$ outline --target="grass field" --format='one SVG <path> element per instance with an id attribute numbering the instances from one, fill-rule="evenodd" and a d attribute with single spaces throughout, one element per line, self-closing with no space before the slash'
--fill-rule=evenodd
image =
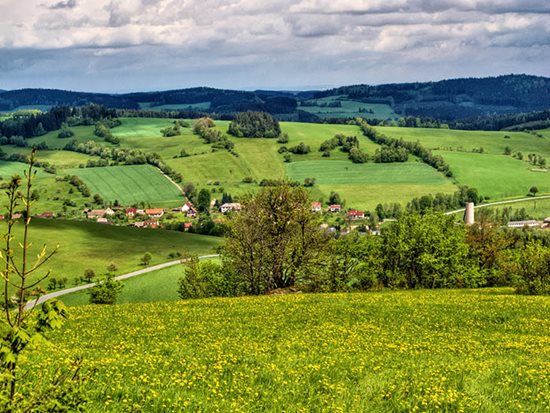
<path id="1" fill-rule="evenodd" d="M 78 176 L 87 184 L 92 194 L 98 193 L 106 200 L 113 202 L 117 200 L 123 205 L 130 205 L 143 202 L 147 204 L 163 206 L 164 205 L 181 203 L 184 199 L 181 191 L 156 168 L 149 165 L 129 165 L 127 166 L 118 166 L 77 169 L 68 170 L 67 172 Z"/>
<path id="2" fill-rule="evenodd" d="M 319 104 L 329 103 L 337 101 L 341 103 L 341 107 L 302 106 L 299 106 L 299 109 L 316 115 L 322 118 L 346 118 L 361 117 L 369 119 L 382 119 L 399 118 L 400 116 L 394 112 L 390 105 L 377 103 L 366 103 L 359 101 L 355 101 L 344 97 L 330 96 L 330 97 L 308 100 L 311 102 L 315 102 Z M 360 111 L 361 110 L 365 110 L 372 111 L 372 113 Z"/>
<path id="3" fill-rule="evenodd" d="M 550 199 L 539 199 L 535 197 L 530 200 L 526 201 L 490 207 L 482 208 L 485 209 L 496 210 L 500 212 L 505 208 L 512 208 L 512 213 L 521 209 L 525 209 L 526 213 L 533 219 L 542 220 L 550 216 Z M 459 215 L 462 216 L 462 213 Z"/>
<path id="4" fill-rule="evenodd" d="M 52 276 L 56 278 L 68 277 L 70 286 L 75 279 L 82 276 L 85 269 L 92 268 L 99 274 L 105 273 L 106 268 L 112 261 L 118 268 L 117 274 L 122 274 L 141 268 L 140 257 L 149 251 L 152 255 L 151 265 L 172 260 L 167 256 L 171 252 L 180 252 L 185 255 L 194 254 L 211 254 L 221 242 L 221 238 L 204 236 L 173 231 L 140 229 L 97 224 L 93 223 L 61 220 L 46 220 L 34 219 L 31 224 L 30 235 L 33 244 L 30 257 L 35 257 L 42 245 L 47 244 L 49 250 L 53 250 L 59 244 L 59 250 L 46 267 L 52 269 Z M 16 227 L 16 241 L 20 241 L 22 225 L 20 222 Z M 1 221 L 1 232 L 5 233 L 5 223 Z"/>
<path id="5" fill-rule="evenodd" d="M 373 209 L 378 203 L 391 202 L 401 202 L 405 203 L 418 196 L 429 193 L 453 193 L 457 189 L 450 181 L 425 164 L 417 162 L 382 164 L 369 163 L 365 164 L 351 164 L 347 161 L 311 161 L 286 164 L 287 175 L 292 179 L 302 181 L 307 177 L 316 177 L 316 183 L 311 195 L 316 199 L 319 197 L 326 201 L 331 191 L 338 192 L 346 201 L 347 206 L 351 206 L 363 209 Z"/>
<path id="6" fill-rule="evenodd" d="M 550 298 L 517 296 L 506 289 L 497 290 L 397 291 L 349 294 L 305 294 L 107 306 L 87 306 L 71 308 L 71 319 L 60 332 L 52 336 L 50 344 L 39 344 L 24 362 L 32 368 L 29 378 L 51 372 L 73 355 L 82 355 L 91 400 L 86 410 L 90 412 L 214 412 L 218 411 L 245 412 L 410 412 L 546 412 L 550 407 L 549 353 Z"/>
<path id="7" fill-rule="evenodd" d="M 510 156 L 441 151 L 434 152 L 443 156 L 449 163 L 457 181 L 464 184 L 477 188 L 482 195 L 488 196 L 493 200 L 527 195 L 531 186 L 537 186 L 541 194 L 550 192 L 550 170 L 545 171 L 532 171 L 533 167 L 526 163 L 515 159 Z"/>
<path id="8" fill-rule="evenodd" d="M 177 292 L 178 286 L 178 281 L 182 276 L 184 272 L 183 265 L 177 265 L 124 280 L 124 287 L 121 293 L 117 299 L 117 303 L 142 303 L 164 301 L 176 301 L 180 300 Z M 63 296 L 62 300 L 67 306 L 84 305 L 89 303 L 89 295 L 85 290 L 79 292 Z M 219 259 L 214 258 L 209 260 L 219 262 Z"/>

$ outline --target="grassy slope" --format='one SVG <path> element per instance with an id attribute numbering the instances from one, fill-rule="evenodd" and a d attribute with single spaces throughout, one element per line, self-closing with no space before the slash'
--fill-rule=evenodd
<path id="1" fill-rule="evenodd" d="M 504 149 L 508 146 L 515 152 L 519 151 L 523 153 L 526 159 L 528 153 L 535 153 L 550 159 L 550 134 L 549 130 L 542 131 L 544 138 L 537 137 L 529 133 L 517 132 L 459 131 L 452 130 L 411 128 L 386 128 L 378 128 L 388 135 L 411 141 L 418 140 L 427 147 L 434 150 L 448 161 L 459 183 L 464 184 L 478 188 L 482 194 L 489 196 L 493 199 L 522 196 L 526 194 L 531 186 L 538 186 L 540 193 L 550 193 L 550 172 L 541 172 L 533 171 L 534 167 L 527 162 L 517 160 L 510 156 L 504 155 Z M 471 153 L 472 149 L 484 148 L 484 154 Z M 505 134 L 511 137 L 508 139 L 504 138 Z"/>
<path id="2" fill-rule="evenodd" d="M 492 412 L 515 411 L 544 412 L 550 407 L 550 388 L 548 378 L 548 332 L 550 328 L 550 297 L 517 297 L 508 290 L 437 291 L 414 291 L 350 294 L 272 296 L 109 306 L 88 306 L 71 309 L 72 317 L 60 333 L 53 336 L 51 344 L 30 355 L 33 371 L 43 374 L 64 363 L 71 354 L 83 356 L 91 399 L 89 412 L 180 411 L 262 411 L 266 412 L 329 411 L 361 412 L 420 411 Z"/>
<path id="3" fill-rule="evenodd" d="M 311 99 L 319 103 L 326 103 L 338 100 L 341 102 L 341 107 L 328 107 L 306 106 L 301 106 L 297 109 L 303 110 L 321 117 L 322 118 L 347 118 L 359 116 L 369 118 L 378 119 L 397 118 L 399 117 L 388 104 L 367 103 L 346 99 L 337 99 L 337 97 L 333 96 L 319 99 Z M 359 108 L 366 109 L 371 109 L 374 113 L 359 112 Z"/>
<path id="4" fill-rule="evenodd" d="M 85 269 L 92 268 L 99 274 L 104 273 L 107 265 L 113 261 L 119 269 L 115 274 L 121 274 L 141 268 L 140 263 L 140 258 L 146 252 L 150 252 L 153 257 L 151 265 L 171 260 L 166 256 L 173 251 L 178 251 L 186 254 L 205 254 L 212 253 L 221 241 L 221 238 L 196 235 L 172 231 L 141 229 L 111 226 L 85 222 L 34 219 L 31 224 L 30 235 L 33 244 L 31 257 L 34 258 L 44 243 L 52 250 L 59 244 L 58 252 L 46 267 L 52 269 L 52 276 L 57 278 L 67 277 L 72 285 L 73 280 L 82 276 Z M 21 240 L 22 226 L 20 222 L 16 227 L 16 242 Z M 5 233 L 5 223 L 1 222 L 1 232 Z"/>
<path id="5" fill-rule="evenodd" d="M 141 202 L 158 206 L 181 203 L 184 199 L 181 191 L 156 168 L 149 165 L 129 165 L 127 166 L 117 166 L 79 169 L 67 170 L 71 174 L 78 175 L 87 185 L 93 194 L 98 193 L 106 200 L 113 202 L 117 200 L 123 205 L 129 205 Z"/>
<path id="6" fill-rule="evenodd" d="M 184 270 L 181 264 L 170 267 L 124 280 L 124 287 L 120 295 L 117 299 L 117 303 L 140 303 L 164 301 L 179 301 L 178 291 L 178 280 L 182 277 Z M 63 296 L 62 301 L 67 305 L 71 306 L 88 304 L 89 300 L 89 295 L 85 290 L 79 292 Z M 219 262 L 219 259 L 215 258 L 210 260 Z"/>
<path id="7" fill-rule="evenodd" d="M 529 164 L 515 159 L 510 156 L 441 151 L 434 152 L 443 156 L 449 163 L 458 182 L 477 188 L 481 194 L 489 196 L 493 199 L 509 198 L 527 195 L 531 186 L 537 186 L 540 193 L 550 193 L 550 171 L 533 171 Z"/>
<path id="8" fill-rule="evenodd" d="M 349 205 L 364 209 L 374 208 L 380 200 L 380 194 L 393 202 L 406 202 L 414 197 L 428 193 L 446 192 L 451 193 L 456 189 L 450 182 L 432 168 L 422 163 L 414 162 L 387 164 L 351 164 L 347 161 L 308 161 L 287 164 L 287 175 L 293 179 L 301 181 L 306 177 L 316 177 L 316 185 L 324 194 L 333 190 L 341 194 L 346 193 L 345 199 Z"/>

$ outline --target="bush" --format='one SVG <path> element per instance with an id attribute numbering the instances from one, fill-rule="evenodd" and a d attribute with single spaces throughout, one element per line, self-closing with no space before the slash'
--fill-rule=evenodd
<path id="1" fill-rule="evenodd" d="M 510 251 L 508 259 L 504 267 L 509 276 L 513 279 L 518 293 L 523 294 L 550 294 L 550 248 L 543 246 L 540 242 L 534 241 L 530 241 L 521 249 Z"/>
<path id="2" fill-rule="evenodd" d="M 306 154 L 310 152 L 311 150 L 309 146 L 302 142 L 297 145 L 293 147 L 289 148 L 289 151 L 295 154 Z"/>
<path id="3" fill-rule="evenodd" d="M 121 281 L 116 280 L 110 273 L 106 278 L 98 282 L 97 285 L 89 289 L 90 303 L 95 304 L 114 304 L 124 285 Z"/>
<path id="4" fill-rule="evenodd" d="M 233 295 L 234 288 L 230 286 L 229 279 L 223 275 L 222 268 L 220 265 L 210 261 L 205 261 L 201 262 L 195 255 L 185 263 L 185 268 L 183 277 L 178 280 L 178 295 L 183 299 L 199 298 L 219 296 L 226 296 Z"/>

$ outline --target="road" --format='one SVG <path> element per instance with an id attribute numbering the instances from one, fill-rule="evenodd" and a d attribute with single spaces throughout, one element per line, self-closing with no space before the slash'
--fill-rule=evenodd
<path id="1" fill-rule="evenodd" d="M 501 201 L 483 204 L 474 206 L 474 209 L 482 208 L 487 207 L 499 205 L 503 205 L 513 203 L 528 201 L 534 201 L 542 199 L 550 199 L 550 194 L 545 196 L 533 197 L 529 197 L 518 199 L 505 201 Z M 460 212 L 464 212 L 466 208 L 464 208 L 456 210 L 445 213 L 445 215 L 452 215 Z"/>
<path id="2" fill-rule="evenodd" d="M 50 299 L 59 297 L 65 295 L 91 288 L 97 284 L 95 283 L 91 283 L 53 292 L 42 296 L 37 300 L 32 300 L 27 303 L 25 307 L 28 310 Z M 115 277 L 118 280 L 123 280 L 172 266 L 184 263 L 186 259 L 181 260 L 181 259 L 156 265 L 132 272 Z M 212 254 L 197 257 L 200 259 L 206 259 L 219 257 L 219 254 Z"/>

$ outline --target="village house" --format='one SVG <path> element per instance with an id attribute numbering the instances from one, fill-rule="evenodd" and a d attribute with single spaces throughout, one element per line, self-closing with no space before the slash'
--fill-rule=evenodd
<path id="1" fill-rule="evenodd" d="M 22 215 L 21 213 L 16 213 L 12 214 L 12 219 L 15 220 L 19 219 L 23 216 Z"/>
<path id="2" fill-rule="evenodd" d="M 131 218 L 133 218 L 136 214 L 137 216 L 137 208 L 130 207 L 125 209 L 125 213 L 126 217 Z"/>
<path id="3" fill-rule="evenodd" d="M 195 209 L 192 203 L 190 202 L 186 202 L 180 209 L 181 212 L 188 212 L 189 210 L 193 210 Z"/>
<path id="4" fill-rule="evenodd" d="M 104 210 L 89 210 L 85 211 L 87 218 L 93 220 L 97 220 L 97 218 L 102 218 L 107 216 L 111 216 L 115 214 L 115 211 L 110 208 L 108 208 Z"/>
<path id="5" fill-rule="evenodd" d="M 184 225 L 184 231 L 188 231 L 192 228 L 193 224 L 190 222 L 185 222 Z"/>
<path id="6" fill-rule="evenodd" d="M 341 212 L 341 205 L 339 204 L 333 204 L 329 205 L 329 211 L 333 213 L 336 212 Z"/>
<path id="7" fill-rule="evenodd" d="M 348 211 L 347 215 L 349 219 L 364 219 L 365 217 L 365 216 L 364 212 L 352 209 Z"/>
<path id="8" fill-rule="evenodd" d="M 98 217 L 96 220 L 97 223 L 102 224 L 109 224 L 109 222 L 107 218 L 103 217 Z"/>
<path id="9" fill-rule="evenodd" d="M 311 205 L 311 211 L 314 212 L 320 212 L 322 210 L 322 206 L 321 202 L 312 202 Z"/>
<path id="10" fill-rule="evenodd" d="M 508 222 L 507 226 L 510 228 L 521 228 L 526 227 L 533 228 L 540 227 L 540 223 L 538 221 L 534 220 L 527 220 L 523 221 L 512 221 Z"/>
<path id="11" fill-rule="evenodd" d="M 163 216 L 164 214 L 164 210 L 160 208 L 154 208 L 152 209 L 147 209 L 145 210 L 145 214 L 151 217 L 155 218 L 159 218 Z"/>
<path id="12" fill-rule="evenodd" d="M 159 227 L 159 221 L 157 220 L 146 220 L 144 221 L 136 222 L 130 225 L 131 226 L 138 228 L 148 228 L 155 229 Z"/>
<path id="13" fill-rule="evenodd" d="M 36 215 L 36 218 L 47 219 L 53 219 L 54 217 L 54 213 L 50 211 L 47 211 L 40 214 Z"/>
<path id="14" fill-rule="evenodd" d="M 220 212 L 224 214 L 233 211 L 239 211 L 242 209 L 242 205 L 239 203 L 224 203 L 226 204 L 222 204 L 220 208 Z"/>
<path id="15" fill-rule="evenodd" d="M 198 215 L 198 213 L 196 209 L 192 208 L 186 212 L 186 216 L 190 218 L 196 218 Z"/>

